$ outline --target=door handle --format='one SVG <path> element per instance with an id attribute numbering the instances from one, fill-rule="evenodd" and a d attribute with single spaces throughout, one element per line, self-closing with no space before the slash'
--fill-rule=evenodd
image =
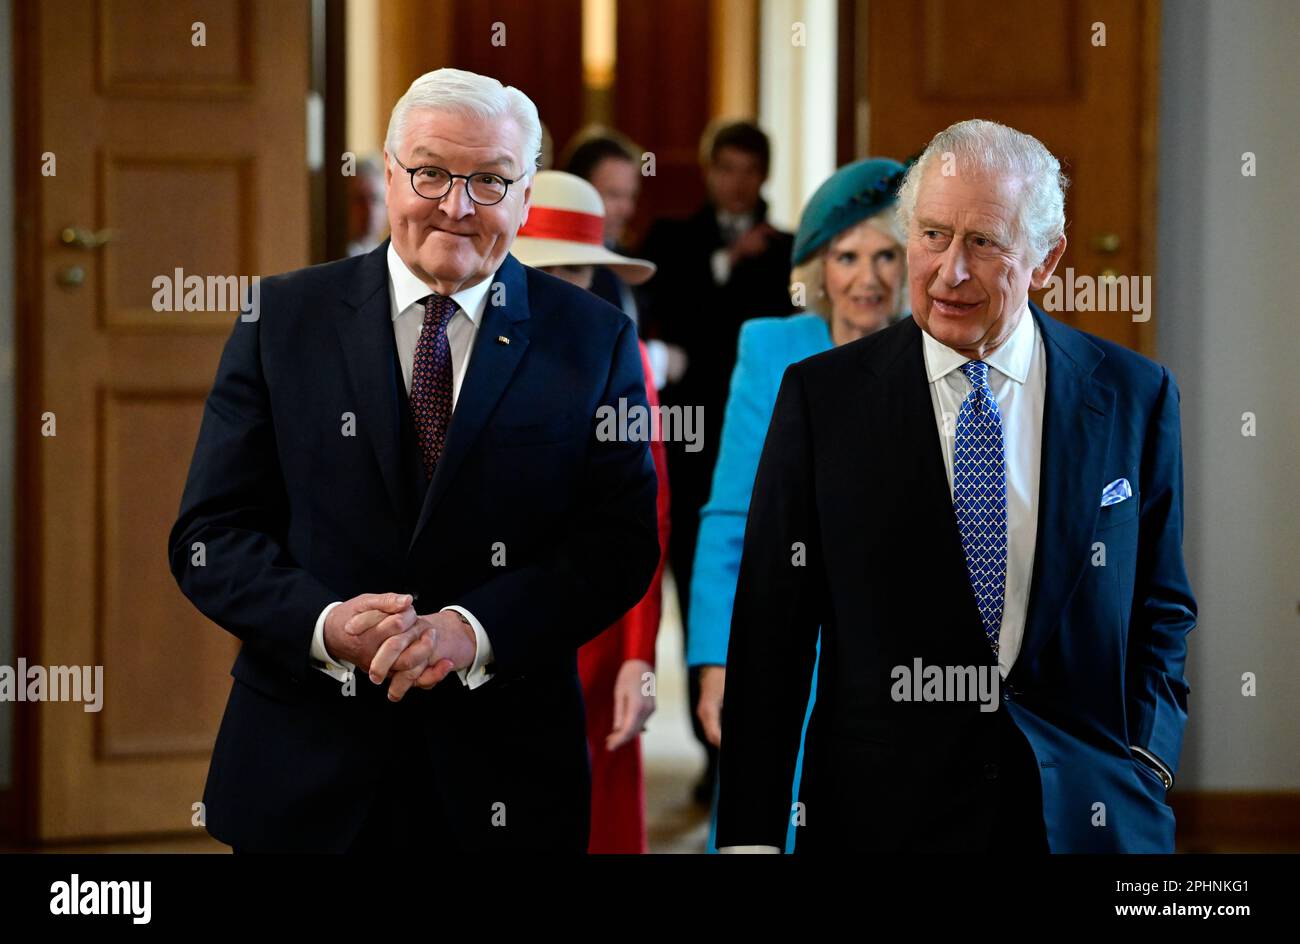
<path id="1" fill-rule="evenodd" d="M 56 282 L 62 287 L 66 289 L 72 289 L 81 286 L 85 280 L 85 269 L 80 265 L 73 265 L 60 268 L 56 274 Z"/>
<path id="2" fill-rule="evenodd" d="M 1117 253 L 1120 249 L 1121 245 L 1121 241 L 1119 235 L 1113 232 L 1108 232 L 1093 237 L 1092 242 L 1092 246 L 1097 253 L 1108 255 Z"/>
<path id="3" fill-rule="evenodd" d="M 107 244 L 113 239 L 115 232 L 110 229 L 95 231 L 71 225 L 65 227 L 61 230 L 59 238 L 61 243 L 67 247 L 80 249 L 91 250 L 97 249 Z"/>

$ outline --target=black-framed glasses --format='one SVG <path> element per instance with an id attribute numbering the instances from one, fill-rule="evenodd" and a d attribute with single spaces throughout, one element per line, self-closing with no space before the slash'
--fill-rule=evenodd
<path id="1" fill-rule="evenodd" d="M 447 196 L 457 179 L 465 180 L 468 197 L 477 205 L 490 206 L 501 202 L 508 193 L 509 186 L 522 178 L 511 179 L 489 172 L 480 172 L 468 175 L 454 174 L 444 168 L 432 165 L 407 168 L 394 154 L 394 160 L 410 177 L 412 189 L 420 197 L 431 200 L 440 200 Z"/>

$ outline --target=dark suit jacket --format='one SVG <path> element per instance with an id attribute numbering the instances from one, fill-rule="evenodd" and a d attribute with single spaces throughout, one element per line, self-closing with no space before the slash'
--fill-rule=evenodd
<path id="1" fill-rule="evenodd" d="M 621 296 L 619 277 L 612 270 L 605 266 L 595 266 L 593 272 L 592 283 L 589 289 L 593 294 L 621 310 L 623 302 Z"/>
<path id="2" fill-rule="evenodd" d="M 423 495 L 408 490 L 403 442 L 405 390 L 397 373 L 384 245 L 366 255 L 263 280 L 259 321 L 235 323 L 206 405 L 180 513 L 169 540 L 171 568 L 182 590 L 205 615 L 243 641 L 205 792 L 208 831 L 225 842 L 252 850 L 342 850 L 356 835 L 372 803 L 407 803 L 431 825 L 413 839 L 464 849 L 540 847 L 584 851 L 587 843 L 589 778 L 576 649 L 619 618 L 646 590 L 658 562 L 655 472 L 646 442 L 601 442 L 595 435 L 598 406 L 646 403 L 634 326 L 622 313 L 569 284 L 506 257 L 495 276 L 504 305 L 488 302 L 435 476 Z M 314 625 L 323 606 L 365 592 L 416 592 L 421 614 L 458 603 L 480 619 L 493 646 L 495 675 L 472 692 L 453 676 L 429 691 L 414 689 L 395 705 L 359 671 L 354 696 L 308 663 Z M 191 565 L 195 542 L 205 545 L 206 566 Z M 355 436 L 342 435 L 346 415 L 355 416 Z M 379 794 L 400 782 L 401 796 Z"/>
<path id="3" fill-rule="evenodd" d="M 788 289 L 793 238 L 789 233 L 776 232 L 762 255 L 743 260 L 733 268 L 729 281 L 721 286 L 714 284 L 710 260 L 714 251 L 726 245 L 717 225 L 716 208 L 709 204 L 684 220 L 657 220 L 645 238 L 642 255 L 659 266 L 655 276 L 646 283 L 642 335 L 682 346 L 690 360 L 684 378 L 662 390 L 661 399 L 666 406 L 704 407 L 703 449 L 694 453 L 685 452 L 682 443 L 668 442 L 674 497 L 674 521 L 685 515 L 694 519 L 708 495 L 720 440 L 720 428 L 735 362 L 740 324 L 753 317 L 784 315 L 794 310 Z M 766 204 L 760 201 L 755 214 L 757 223 L 766 220 Z"/>
<path id="4" fill-rule="evenodd" d="M 807 823 L 797 831 L 796 850 L 984 850 L 996 814 L 997 715 L 970 703 L 897 703 L 890 696 L 893 666 L 993 666 L 966 571 L 925 372 L 920 327 L 909 318 L 879 333 L 795 364 L 786 371 L 764 447 L 750 508 L 730 639 L 717 843 L 784 845 L 795 760 L 820 626 L 821 659 L 800 790 Z M 1025 635 L 1001 700 L 1038 758 L 1047 837 L 1052 851 L 1172 852 L 1175 823 L 1157 775 L 1131 755 L 1130 744 L 1145 748 L 1176 770 L 1186 716 L 1185 637 L 1194 624 L 1195 608 L 1182 561 L 1182 491 L 1178 391 L 1166 369 L 1120 346 L 1064 326 L 1033 307 L 1048 357 L 1036 552 Z M 1131 482 L 1133 498 L 1100 508 L 1103 487 L 1122 476 Z M 792 545 L 805 545 L 807 566 L 792 566 Z M 1104 545 L 1105 566 L 1095 566 L 1098 545 Z"/>

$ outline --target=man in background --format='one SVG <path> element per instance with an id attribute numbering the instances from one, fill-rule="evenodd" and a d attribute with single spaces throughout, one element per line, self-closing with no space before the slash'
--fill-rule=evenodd
<path id="1" fill-rule="evenodd" d="M 355 175 L 346 177 L 348 200 L 348 242 L 346 249 L 346 256 L 361 255 L 370 252 L 384 241 L 388 231 L 388 220 L 384 174 L 382 157 L 367 156 L 358 161 Z"/>

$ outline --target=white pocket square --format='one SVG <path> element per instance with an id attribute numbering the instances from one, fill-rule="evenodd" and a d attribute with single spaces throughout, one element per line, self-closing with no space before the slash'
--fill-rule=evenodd
<path id="1" fill-rule="evenodd" d="M 1133 493 L 1129 481 L 1125 478 L 1120 478 L 1105 486 L 1102 493 L 1101 502 L 1102 507 L 1117 504 L 1131 497 Z"/>

